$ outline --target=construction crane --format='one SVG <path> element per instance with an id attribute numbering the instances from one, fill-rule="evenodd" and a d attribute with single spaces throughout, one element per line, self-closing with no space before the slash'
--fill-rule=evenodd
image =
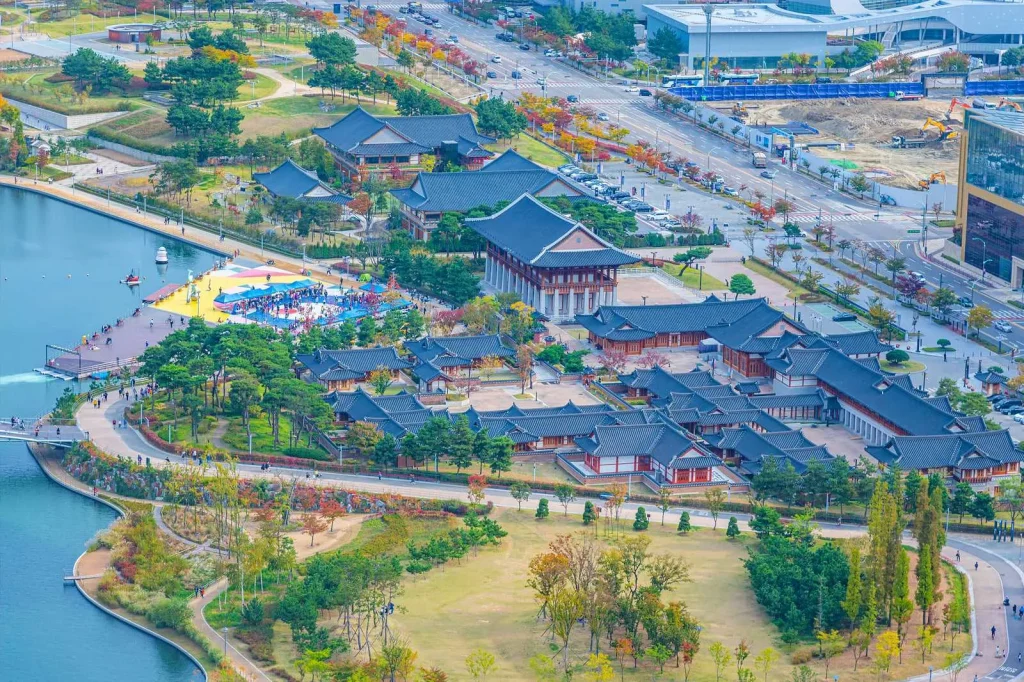
<path id="1" fill-rule="evenodd" d="M 945 115 L 947 121 L 951 119 L 953 111 L 958 105 L 966 109 L 972 108 L 971 103 L 961 99 L 954 97 L 951 101 L 948 109 Z"/>
<path id="2" fill-rule="evenodd" d="M 922 126 L 921 131 L 923 134 L 928 128 L 935 127 L 939 132 L 938 141 L 944 141 L 958 138 L 959 133 L 946 124 L 929 117 Z"/>
<path id="3" fill-rule="evenodd" d="M 919 181 L 919 187 L 922 189 L 927 189 L 934 184 L 946 184 L 946 175 L 942 170 L 931 174 L 928 180 L 923 180 Z"/>
<path id="4" fill-rule="evenodd" d="M 1004 97 L 1005 98 L 1001 98 L 996 108 L 1000 110 L 1012 109 L 1018 112 L 1024 111 L 1019 103 L 1015 102 Z"/>
<path id="5" fill-rule="evenodd" d="M 750 115 L 747 109 L 743 104 L 743 102 L 736 102 L 732 108 L 732 115 L 742 118 L 746 118 Z"/>

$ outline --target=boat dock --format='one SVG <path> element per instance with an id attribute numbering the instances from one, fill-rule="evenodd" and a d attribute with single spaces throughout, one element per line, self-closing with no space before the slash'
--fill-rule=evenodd
<path id="1" fill-rule="evenodd" d="M 182 284 L 172 283 L 164 286 L 143 298 L 143 303 L 150 304 L 156 303 L 168 297 L 185 285 Z"/>
<path id="2" fill-rule="evenodd" d="M 65 380 L 84 379 L 90 377 L 101 378 L 107 374 L 120 371 L 121 367 L 133 365 L 148 346 L 158 343 L 181 325 L 180 316 L 172 316 L 148 306 L 143 306 L 137 315 L 131 315 L 112 325 L 105 331 L 97 331 L 81 338 L 78 345 L 71 347 L 47 344 L 45 366 L 36 368 L 36 372 Z"/>

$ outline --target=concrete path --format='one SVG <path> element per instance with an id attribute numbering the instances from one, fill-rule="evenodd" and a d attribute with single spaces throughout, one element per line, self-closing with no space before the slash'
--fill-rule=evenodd
<path id="1" fill-rule="evenodd" d="M 226 578 L 221 578 L 205 588 L 205 596 L 192 599 L 189 603 L 193 616 L 193 620 L 198 630 L 225 653 L 237 670 L 251 680 L 263 680 L 271 682 L 271 678 L 266 675 L 256 664 L 251 661 L 231 643 L 225 632 L 217 632 L 207 622 L 203 613 L 203 608 L 228 587 L 228 582 Z"/>

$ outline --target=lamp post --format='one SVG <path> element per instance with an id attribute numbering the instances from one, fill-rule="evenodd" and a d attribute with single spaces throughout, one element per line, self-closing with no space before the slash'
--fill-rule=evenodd
<path id="1" fill-rule="evenodd" d="M 227 635 L 228 629 L 226 626 L 222 628 L 222 632 L 224 647 L 224 656 L 227 657 L 227 645 L 228 647 L 227 639 Z"/>
<path id="2" fill-rule="evenodd" d="M 982 243 L 983 249 L 983 256 L 982 273 L 981 277 L 984 281 L 986 272 L 985 268 L 985 264 L 989 261 L 987 261 L 987 244 L 983 238 L 977 237 L 971 237 L 971 241 L 978 241 Z"/>

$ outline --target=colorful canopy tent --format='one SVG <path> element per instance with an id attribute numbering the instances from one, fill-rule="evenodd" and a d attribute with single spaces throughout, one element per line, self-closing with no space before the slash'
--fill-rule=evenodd
<path id="1" fill-rule="evenodd" d="M 221 308 L 227 308 L 238 302 L 248 301 L 277 294 L 290 292 L 307 288 L 318 284 L 311 279 L 303 279 L 293 282 L 285 283 L 281 282 L 256 285 L 244 285 L 230 289 L 220 294 L 214 299 L 217 306 Z"/>
<path id="2" fill-rule="evenodd" d="M 388 290 L 386 286 L 376 282 L 368 282 L 360 286 L 360 290 L 372 293 L 379 294 L 383 293 Z"/>

